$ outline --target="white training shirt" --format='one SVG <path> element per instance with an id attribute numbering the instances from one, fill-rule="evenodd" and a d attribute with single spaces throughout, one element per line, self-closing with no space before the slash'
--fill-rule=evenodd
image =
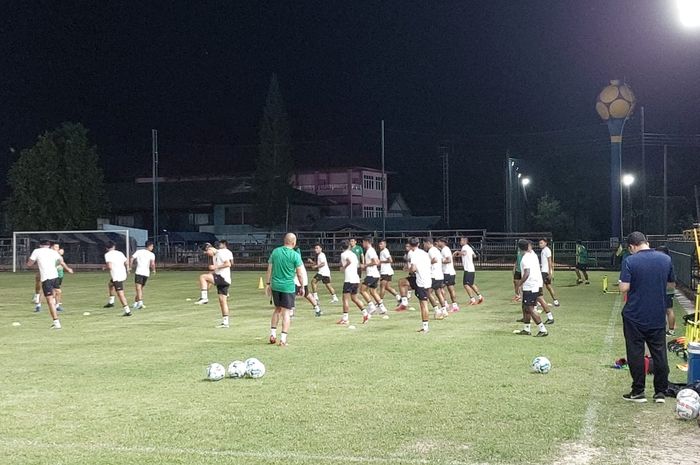
<path id="1" fill-rule="evenodd" d="M 57 263 L 61 258 L 60 253 L 49 247 L 41 247 L 34 250 L 29 258 L 33 261 L 36 262 L 40 273 L 40 278 L 41 282 L 52 279 L 58 278 Z"/>
<path id="2" fill-rule="evenodd" d="M 394 271 L 391 263 L 381 263 L 380 268 L 380 275 L 393 275 Z M 387 260 L 391 259 L 391 255 L 388 249 L 384 248 L 386 249 L 381 250 L 379 254 L 380 261 Z"/>
<path id="3" fill-rule="evenodd" d="M 475 268 L 473 260 L 474 254 L 473 250 L 469 244 L 465 244 L 461 249 L 461 254 L 464 271 L 469 272 L 475 272 Z"/>
<path id="4" fill-rule="evenodd" d="M 427 252 L 420 248 L 416 248 L 415 250 L 411 250 L 408 254 L 409 261 L 416 269 L 415 276 L 416 274 L 416 286 L 427 289 L 432 287 L 431 268 L 430 258 Z"/>
<path id="5" fill-rule="evenodd" d="M 135 274 L 147 277 L 150 276 L 150 263 L 155 261 L 155 256 L 152 252 L 147 249 L 140 249 L 135 252 L 132 257 L 136 262 Z"/>
<path id="6" fill-rule="evenodd" d="M 299 280 L 297 275 L 295 271 L 294 280 L 295 286 L 308 286 L 308 276 L 307 271 L 302 261 L 301 271 L 302 277 L 302 284 L 299 283 Z"/>
<path id="7" fill-rule="evenodd" d="M 325 253 L 322 252 L 318 254 L 317 259 L 317 266 L 321 264 L 321 262 L 325 264 L 317 269 L 318 274 L 325 277 L 330 277 L 331 273 Z"/>
<path id="8" fill-rule="evenodd" d="M 529 275 L 527 280 L 523 284 L 523 291 L 537 292 L 543 287 L 543 279 L 538 258 L 534 251 L 531 251 L 524 254 L 521 261 L 521 269 L 524 276 L 525 269 L 529 269 Z"/>
<path id="9" fill-rule="evenodd" d="M 541 269 L 542 273 L 550 273 L 549 264 L 549 260 L 548 260 L 552 255 L 550 248 L 546 245 L 541 251 L 540 257 L 541 263 Z"/>
<path id="10" fill-rule="evenodd" d="M 356 255 L 350 250 L 345 250 L 341 255 L 341 265 L 345 267 L 344 270 L 344 282 L 354 284 L 360 284 L 360 279 L 358 273 L 358 260 Z"/>
<path id="11" fill-rule="evenodd" d="M 233 254 L 229 249 L 225 248 L 223 249 L 217 249 L 213 261 L 214 265 L 218 266 L 223 265 L 226 261 L 230 261 L 232 266 L 233 262 Z M 221 268 L 214 271 L 215 274 L 221 276 L 229 285 L 231 282 L 231 270 L 230 266 L 225 268 Z"/>
<path id="12" fill-rule="evenodd" d="M 115 249 L 110 251 L 106 253 L 104 257 L 107 264 L 111 264 L 110 274 L 112 282 L 122 282 L 126 280 L 127 276 L 127 270 L 125 264 L 127 260 L 126 256 L 120 251 Z"/>
<path id="13" fill-rule="evenodd" d="M 374 248 L 370 246 L 365 253 L 365 264 L 367 264 L 366 269 L 365 267 L 367 277 L 380 278 L 379 270 L 377 265 L 368 265 L 374 258 L 379 262 L 379 258 Z"/>
<path id="14" fill-rule="evenodd" d="M 428 254 L 431 262 L 431 280 L 444 280 L 444 277 L 442 269 L 442 255 L 437 247 L 433 246 L 428 250 Z"/>
<path id="15" fill-rule="evenodd" d="M 448 246 L 444 246 L 440 251 L 443 260 L 449 258 L 451 262 L 447 263 L 442 262 L 442 270 L 444 275 L 456 275 L 456 271 L 454 266 L 452 254 L 451 250 Z"/>

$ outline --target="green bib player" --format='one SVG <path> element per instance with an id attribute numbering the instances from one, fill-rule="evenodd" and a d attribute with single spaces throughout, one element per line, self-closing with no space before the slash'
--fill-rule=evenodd
<path id="1" fill-rule="evenodd" d="M 585 282 L 586 285 L 590 284 L 589 278 L 587 273 L 588 255 L 588 250 L 582 243 L 579 239 L 576 244 L 576 261 L 575 270 L 577 277 L 577 284 L 581 284 Z"/>

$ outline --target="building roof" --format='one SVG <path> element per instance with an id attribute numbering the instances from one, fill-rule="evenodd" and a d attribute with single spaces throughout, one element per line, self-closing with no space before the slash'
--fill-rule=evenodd
<path id="1" fill-rule="evenodd" d="M 369 218 L 326 217 L 320 219 L 314 223 L 313 229 L 321 231 L 338 231 L 342 230 L 365 231 L 378 231 L 383 229 L 383 222 L 381 217 Z M 395 231 L 418 231 L 434 229 L 441 220 L 441 216 L 409 216 L 405 217 L 386 217 L 386 230 Z"/>

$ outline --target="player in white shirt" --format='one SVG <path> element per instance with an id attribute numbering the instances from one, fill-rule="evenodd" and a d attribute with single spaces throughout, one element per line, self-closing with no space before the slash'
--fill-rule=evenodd
<path id="1" fill-rule="evenodd" d="M 476 256 L 475 252 L 469 244 L 469 239 L 463 236 L 460 240 L 461 250 L 454 253 L 454 257 L 461 257 L 464 270 L 463 283 L 464 288 L 470 298 L 470 302 L 469 305 L 474 305 L 481 304 L 484 300 L 479 289 L 475 284 L 475 272 L 474 259 Z"/>
<path id="2" fill-rule="evenodd" d="M 399 296 L 396 298 L 399 299 L 399 304 L 395 309 L 395 311 L 400 312 L 404 311 L 408 309 L 408 301 L 411 291 L 415 291 L 416 287 L 415 274 L 410 269 L 410 253 L 412 249 L 410 243 L 405 243 L 405 253 L 403 257 L 403 271 L 407 271 L 408 276 L 404 278 L 400 278 L 398 282 Z"/>
<path id="3" fill-rule="evenodd" d="M 532 248 L 532 244 L 529 240 L 523 239 L 518 240 L 518 247 L 523 253 L 521 264 L 522 275 L 521 282 L 522 291 L 523 295 L 522 300 L 522 309 L 524 326 L 522 330 L 515 330 L 513 334 L 524 335 L 531 335 L 531 325 L 530 321 L 533 320 L 538 325 L 539 331 L 536 336 L 539 337 L 544 337 L 548 335 L 547 329 L 535 309 L 543 284 L 543 280 L 540 268 L 539 260 Z"/>
<path id="4" fill-rule="evenodd" d="M 47 240 L 42 240 L 39 247 L 33 251 L 26 263 L 29 268 L 36 263 L 38 267 L 42 290 L 46 300 L 50 315 L 52 319 L 52 329 L 61 329 L 61 324 L 58 318 L 56 307 L 56 301 L 54 295 L 54 289 L 58 276 L 57 264 L 67 271 L 72 274 L 73 270 L 66 264 L 59 253 L 51 248 L 51 242 Z"/>
<path id="5" fill-rule="evenodd" d="M 62 285 L 64 274 L 64 270 L 61 264 L 57 261 L 56 265 L 58 276 L 56 283 L 54 287 L 54 297 L 56 304 L 56 309 L 59 313 L 63 311 L 62 302 L 62 298 L 63 294 L 62 289 Z M 54 250 L 62 257 L 64 256 L 64 249 L 61 248 L 59 243 L 54 242 L 50 247 Z"/>
<path id="6" fill-rule="evenodd" d="M 143 290 L 149 277 L 151 272 L 156 273 L 156 269 L 155 254 L 153 253 L 154 245 L 153 241 L 147 241 L 144 249 L 137 250 L 132 256 L 131 261 L 131 268 L 135 270 L 135 297 L 133 307 L 135 309 L 140 309 L 145 308 L 143 301 Z"/>
<path id="7" fill-rule="evenodd" d="M 229 309 L 227 300 L 231 281 L 231 269 L 234 261 L 232 252 L 227 247 L 227 241 L 220 240 L 218 249 L 208 243 L 206 251 L 206 255 L 212 258 L 212 263 L 208 265 L 209 273 L 202 274 L 199 278 L 200 292 L 200 297 L 194 304 L 201 305 L 208 304 L 208 288 L 210 284 L 216 286 L 218 299 L 222 317 L 222 322 L 216 327 L 221 328 L 229 328 Z"/>
<path id="8" fill-rule="evenodd" d="M 302 295 L 300 291 L 303 287 L 304 292 L 303 294 L 306 300 L 311 304 L 314 309 L 314 313 L 316 317 L 321 317 L 322 312 L 315 293 L 310 293 L 308 289 L 309 280 L 307 272 L 302 260 L 301 272 L 302 278 L 301 283 L 295 274 L 294 281 L 296 295 Z M 296 308 L 294 305 L 290 310 L 290 317 L 293 318 L 295 313 Z M 299 247 L 295 247 L 293 250 L 298 254 L 301 259 L 302 256 L 301 251 Z"/>
<path id="9" fill-rule="evenodd" d="M 339 302 L 338 298 L 334 289 L 331 284 L 331 272 L 326 255 L 323 251 L 321 244 L 315 244 L 314 251 L 316 254 L 316 262 L 314 263 L 313 259 L 309 259 L 308 262 L 313 269 L 318 270 L 311 282 L 311 287 L 314 298 L 317 302 L 319 301 L 317 290 L 319 281 L 324 284 L 331 295 L 331 303 L 335 303 Z"/>
<path id="10" fill-rule="evenodd" d="M 415 274 L 415 294 L 419 301 L 421 312 L 422 326 L 419 332 L 425 334 L 429 332 L 429 321 L 428 294 L 429 290 L 432 286 L 431 273 L 431 262 L 428 253 L 424 250 L 420 248 L 420 239 L 414 237 L 408 240 L 411 248 L 408 254 L 409 267 L 409 271 Z"/>
<path id="11" fill-rule="evenodd" d="M 124 293 L 124 284 L 127 278 L 129 269 L 129 263 L 127 257 L 120 251 L 116 250 L 116 246 L 114 242 L 108 241 L 106 245 L 107 252 L 104 257 L 107 270 L 110 272 L 110 280 L 108 284 L 109 294 L 109 303 L 104 306 L 108 308 L 114 306 L 115 298 L 115 292 L 124 310 L 123 316 L 127 317 L 132 315 L 129 305 Z"/>
<path id="12" fill-rule="evenodd" d="M 363 249 L 365 250 L 364 259 L 364 263 L 360 263 L 360 269 L 364 269 L 366 273 L 365 277 L 361 286 L 360 291 L 364 299 L 368 302 L 369 312 L 370 315 L 374 314 L 378 307 L 381 315 L 387 315 L 387 310 L 378 291 L 379 282 L 381 277 L 379 270 L 380 261 L 377 253 L 373 246 L 373 241 L 371 237 L 365 237 L 362 241 Z"/>
<path id="13" fill-rule="evenodd" d="M 344 250 L 340 257 L 340 268 L 344 273 L 343 295 L 342 299 L 343 305 L 343 311 L 342 318 L 336 323 L 340 325 L 349 325 L 349 309 L 351 300 L 362 312 L 363 318 L 363 324 L 368 322 L 370 317 L 364 302 L 357 296 L 358 290 L 360 283 L 360 278 L 358 273 L 359 261 L 356 254 L 352 251 L 352 247 L 349 240 L 343 240 L 340 245 Z"/>
<path id="14" fill-rule="evenodd" d="M 436 246 L 440 251 L 442 258 L 442 266 L 444 278 L 444 283 L 450 297 L 451 305 L 449 312 L 451 313 L 459 311 L 459 307 L 455 289 L 456 277 L 456 272 L 452 252 L 449 246 L 446 238 L 439 238 L 436 242 Z"/>
<path id="15" fill-rule="evenodd" d="M 432 285 L 429 291 L 429 300 L 434 310 L 435 319 L 441 320 L 448 316 L 444 294 L 444 275 L 442 269 L 442 254 L 434 245 L 432 238 L 429 237 L 423 240 L 423 245 L 424 249 L 429 255 L 431 266 L 431 279 Z"/>
<path id="16" fill-rule="evenodd" d="M 394 274 L 394 272 L 392 265 L 393 261 L 390 251 L 386 248 L 386 241 L 383 239 L 378 242 L 380 267 L 380 288 L 379 293 L 382 300 L 387 292 L 396 297 L 398 304 L 401 299 L 399 293 L 390 285 Z"/>
<path id="17" fill-rule="evenodd" d="M 543 238 L 539 240 L 539 246 L 541 250 L 540 255 L 541 268 L 544 284 L 552 298 L 554 306 L 558 307 L 560 304 L 555 295 L 555 292 L 552 283 L 554 270 L 554 266 L 551 249 L 549 248 L 547 239 Z"/>

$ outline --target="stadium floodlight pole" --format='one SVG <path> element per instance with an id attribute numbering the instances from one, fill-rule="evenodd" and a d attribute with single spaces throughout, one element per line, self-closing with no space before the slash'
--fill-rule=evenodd
<path id="1" fill-rule="evenodd" d="M 385 168 L 385 123 L 383 119 L 381 121 L 381 159 L 382 181 L 382 238 L 386 238 L 386 211 L 388 206 L 387 203 L 387 182 Z"/>
<path id="2" fill-rule="evenodd" d="M 627 207 L 630 211 L 628 226 L 630 233 L 633 229 L 631 210 L 631 187 L 635 181 L 635 177 L 631 174 L 624 174 L 621 179 L 621 183 L 626 187 L 627 199 Z M 621 203 L 621 215 L 624 220 L 624 212 L 623 203 Z M 624 237 L 624 227 L 622 231 Z"/>
<path id="3" fill-rule="evenodd" d="M 668 217 L 667 213 L 668 201 L 667 163 L 668 151 L 668 146 L 664 144 L 663 161 L 663 231 L 664 237 L 667 237 L 667 223 Z"/>
<path id="4" fill-rule="evenodd" d="M 158 246 L 158 203 L 158 135 L 156 129 L 152 129 L 152 178 L 153 200 L 153 238 L 156 249 Z"/>
<path id="5" fill-rule="evenodd" d="M 636 99 L 630 87 L 619 80 L 611 80 L 609 85 L 600 92 L 595 107 L 599 115 L 607 124 L 610 136 L 611 148 L 610 168 L 611 172 L 610 183 L 611 241 L 617 243 L 622 239 L 622 217 L 621 213 L 622 193 L 620 186 L 622 158 L 622 135 L 625 123 L 634 109 Z"/>

